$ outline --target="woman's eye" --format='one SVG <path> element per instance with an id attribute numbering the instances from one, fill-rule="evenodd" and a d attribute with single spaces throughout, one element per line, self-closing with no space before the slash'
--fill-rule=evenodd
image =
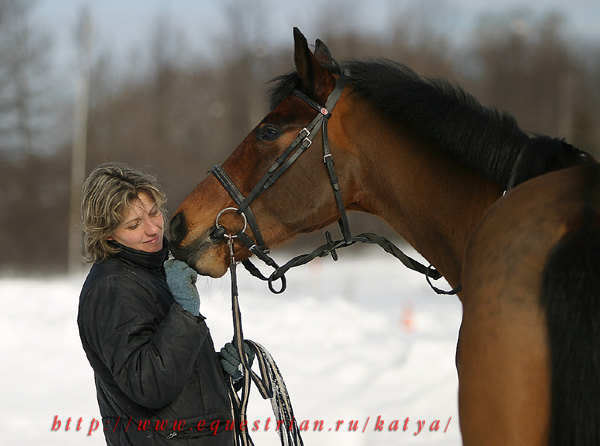
<path id="1" fill-rule="evenodd" d="M 132 225 L 127 227 L 127 229 L 133 230 L 137 228 L 139 224 L 137 223 L 136 223 Z"/>
<path id="2" fill-rule="evenodd" d="M 280 136 L 280 131 L 278 127 L 271 125 L 266 125 L 259 128 L 257 132 L 257 139 L 264 141 L 273 141 Z"/>

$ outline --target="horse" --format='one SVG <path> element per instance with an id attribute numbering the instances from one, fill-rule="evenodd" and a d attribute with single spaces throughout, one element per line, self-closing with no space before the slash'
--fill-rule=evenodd
<path id="1" fill-rule="evenodd" d="M 270 92 L 271 110 L 221 165 L 192 189 L 171 218 L 169 234 L 173 254 L 206 276 L 219 277 L 226 273 L 231 257 L 243 261 L 264 248 L 277 246 L 301 233 L 316 231 L 343 217 L 346 210 L 364 212 L 383 218 L 458 291 L 463 310 L 456 355 L 459 388 L 458 397 L 461 435 L 465 445 L 599 445 L 600 437 L 600 166 L 594 158 L 561 139 L 525 133 L 510 114 L 485 107 L 461 88 L 446 81 L 426 78 L 398 63 L 386 60 L 336 62 L 324 42 L 317 39 L 312 52 L 300 30 L 294 28 L 294 71 L 275 78 Z M 230 233 L 247 233 L 252 245 L 221 237 L 225 226 Z M 221 212 L 232 206 L 237 212 Z"/>

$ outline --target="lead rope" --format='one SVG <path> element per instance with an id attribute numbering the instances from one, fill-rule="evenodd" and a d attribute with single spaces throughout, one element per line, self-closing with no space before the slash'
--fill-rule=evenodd
<path id="1" fill-rule="evenodd" d="M 235 417 L 236 433 L 235 438 L 237 446 L 253 446 L 254 444 L 248 432 L 247 413 L 247 408 L 252 381 L 256 386 L 264 400 L 269 398 L 277 424 L 277 430 L 282 446 L 304 446 L 294 415 L 289 395 L 282 376 L 275 362 L 269 352 L 261 345 L 250 340 L 244 340 L 242 327 L 241 312 L 239 306 L 239 298 L 236 269 L 237 264 L 233 249 L 233 240 L 235 236 L 226 234 L 230 257 L 230 266 L 232 298 L 232 308 L 234 331 L 233 342 L 240 358 L 243 371 L 243 384 L 241 390 L 241 398 L 237 393 L 230 378 L 229 383 L 229 390 Z M 249 366 L 248 357 L 243 348 L 244 343 L 250 346 L 256 356 L 259 365 L 260 377 Z"/>

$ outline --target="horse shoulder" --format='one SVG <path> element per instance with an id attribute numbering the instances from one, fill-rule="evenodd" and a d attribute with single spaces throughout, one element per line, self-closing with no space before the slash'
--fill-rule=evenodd
<path id="1" fill-rule="evenodd" d="M 600 165 L 596 165 L 580 166 L 543 175 L 524 183 L 501 198 L 488 210 L 476 228 L 467 247 L 463 269 L 463 283 L 466 292 L 478 293 L 493 288 L 510 300 L 510 295 L 519 296 L 524 299 L 537 299 L 542 273 L 551 249 L 556 244 L 581 216 L 584 209 L 590 205 L 600 212 L 600 190 L 589 183 L 588 178 L 600 178 Z"/>
<path id="2" fill-rule="evenodd" d="M 544 175 L 526 182 L 508 193 L 489 209 L 476 228 L 467 248 L 462 274 L 463 286 L 462 296 L 463 314 L 457 358 L 459 373 L 459 398 L 461 410 L 461 427 L 465 444 L 476 444 L 482 438 L 496 438 L 494 445 L 511 444 L 541 445 L 546 443 L 549 429 L 550 386 L 549 357 L 545 312 L 540 302 L 543 273 L 551 249 L 569 229 L 570 224 L 580 215 L 590 197 L 584 186 L 584 177 L 598 173 L 598 166 L 586 168 L 579 167 Z"/>

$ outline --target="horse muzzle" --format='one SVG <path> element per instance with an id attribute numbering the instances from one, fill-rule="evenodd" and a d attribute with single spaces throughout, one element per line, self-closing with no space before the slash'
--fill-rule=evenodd
<path id="1" fill-rule="evenodd" d="M 169 239 L 171 252 L 175 258 L 185 262 L 191 267 L 195 269 L 199 274 L 216 278 L 223 276 L 226 272 L 228 267 L 226 245 L 223 235 L 224 228 L 213 226 L 195 235 L 188 231 L 188 225 L 185 216 L 183 212 L 178 212 L 171 220 L 169 227 Z"/>

